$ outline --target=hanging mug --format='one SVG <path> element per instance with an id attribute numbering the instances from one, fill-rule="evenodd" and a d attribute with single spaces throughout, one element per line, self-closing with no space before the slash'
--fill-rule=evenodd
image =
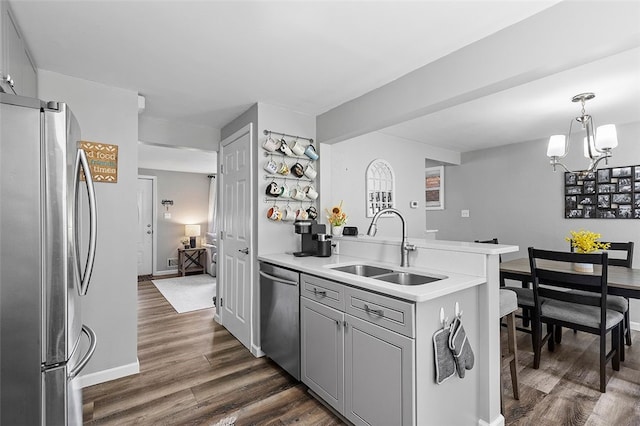
<path id="1" fill-rule="evenodd" d="M 307 198 L 314 200 L 317 199 L 319 194 L 317 192 L 312 185 L 311 185 L 304 187 L 304 191 Z"/>
<path id="2" fill-rule="evenodd" d="M 274 181 L 273 181 L 267 185 L 266 190 L 266 195 L 270 196 L 277 197 L 281 194 L 281 189 L 278 184 Z"/>
<path id="3" fill-rule="evenodd" d="M 301 178 L 303 175 L 304 177 L 304 167 L 298 162 L 291 167 L 291 171 L 296 177 Z"/>
<path id="4" fill-rule="evenodd" d="M 271 174 L 276 173 L 278 167 L 275 161 L 272 160 L 274 159 L 270 159 L 265 163 L 264 168 L 264 170 Z"/>
<path id="5" fill-rule="evenodd" d="M 283 137 L 280 142 L 280 146 L 279 148 L 280 152 L 288 156 L 292 156 L 294 154 L 293 153 L 291 149 L 286 142 L 286 141 Z"/>
<path id="6" fill-rule="evenodd" d="M 272 152 L 276 151 L 279 147 L 280 146 L 279 141 L 277 141 L 271 138 L 270 134 L 263 144 L 263 148 L 268 151 Z"/>
<path id="7" fill-rule="evenodd" d="M 305 150 L 305 146 L 300 142 L 297 140 L 292 144 L 291 149 L 292 151 L 295 155 L 300 156 L 304 155 Z"/>
<path id="8" fill-rule="evenodd" d="M 314 220 L 316 219 L 318 215 L 317 210 L 315 206 L 310 206 L 306 211 L 308 215 L 308 218 Z"/>
<path id="9" fill-rule="evenodd" d="M 309 145 L 305 150 L 304 153 L 306 156 L 313 160 L 318 160 L 319 157 L 314 148 L 313 145 Z"/>
<path id="10" fill-rule="evenodd" d="M 278 173 L 285 176 L 289 174 L 290 171 L 288 166 L 285 161 L 282 161 L 277 167 L 277 173 Z"/>
<path id="11" fill-rule="evenodd" d="M 290 196 L 290 190 L 287 184 L 285 183 L 284 182 L 280 189 L 280 197 L 283 198 L 289 198 Z"/>
<path id="12" fill-rule="evenodd" d="M 292 207 L 291 208 L 288 204 L 282 212 L 282 221 L 288 221 L 286 222 L 294 221 L 295 219 L 295 212 Z"/>
<path id="13" fill-rule="evenodd" d="M 306 195 L 304 191 L 298 186 L 297 186 L 290 191 L 290 197 L 293 199 L 301 201 L 305 199 Z"/>
<path id="14" fill-rule="evenodd" d="M 301 207 L 302 208 L 297 209 L 296 212 L 296 219 L 299 220 L 305 220 L 309 218 L 309 215 L 305 209 Z"/>
<path id="15" fill-rule="evenodd" d="M 304 169 L 304 175 L 306 176 L 310 179 L 315 179 L 317 172 L 311 164 L 307 164 Z"/>
<path id="16" fill-rule="evenodd" d="M 271 220 L 277 221 L 281 219 L 282 215 L 282 214 L 279 210 L 279 208 L 275 205 L 267 210 L 267 218 Z"/>

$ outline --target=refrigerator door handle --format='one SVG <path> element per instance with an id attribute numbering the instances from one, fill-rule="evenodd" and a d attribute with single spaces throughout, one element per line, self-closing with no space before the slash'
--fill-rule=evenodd
<path id="1" fill-rule="evenodd" d="M 82 325 L 82 332 L 86 334 L 89 339 L 90 345 L 86 353 L 78 363 L 69 373 L 69 380 L 70 380 L 76 377 L 86 365 L 93 355 L 95 351 L 96 347 L 97 340 L 95 332 L 91 328 L 86 325 Z"/>
<path id="2" fill-rule="evenodd" d="M 78 291 L 81 296 L 86 296 L 94 265 L 97 237 L 97 212 L 94 183 L 89 166 L 85 151 L 81 148 L 78 148 L 76 159 L 74 192 L 75 194 L 75 224 L 74 228 L 75 236 L 76 264 L 81 283 Z M 88 195 L 89 205 L 89 219 L 90 223 L 89 230 L 89 249 L 83 274 L 82 272 L 80 262 L 78 206 L 79 200 L 80 166 L 84 172 L 86 186 Z"/>

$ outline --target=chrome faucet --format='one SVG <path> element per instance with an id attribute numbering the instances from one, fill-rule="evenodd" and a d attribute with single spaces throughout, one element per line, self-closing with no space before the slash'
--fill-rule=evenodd
<path id="1" fill-rule="evenodd" d="M 404 219 L 401 213 L 397 209 L 391 208 L 386 208 L 377 212 L 374 216 L 367 232 L 367 235 L 372 237 L 376 235 L 377 229 L 377 221 L 379 217 L 383 214 L 388 213 L 394 213 L 401 219 L 402 223 L 402 240 L 400 248 L 401 250 L 401 267 L 409 267 L 408 252 L 416 250 L 416 246 L 407 242 L 407 233 Z"/>

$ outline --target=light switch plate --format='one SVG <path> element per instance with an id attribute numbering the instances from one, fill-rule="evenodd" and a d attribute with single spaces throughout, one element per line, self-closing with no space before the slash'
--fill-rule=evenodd
<path id="1" fill-rule="evenodd" d="M 171 219 L 171 213 L 167 212 L 165 212 L 163 217 L 165 218 L 163 219 Z"/>
<path id="2" fill-rule="evenodd" d="M 461 217 L 466 218 L 470 217 L 470 213 L 469 210 L 468 210 L 464 209 L 466 210 L 461 210 Z"/>

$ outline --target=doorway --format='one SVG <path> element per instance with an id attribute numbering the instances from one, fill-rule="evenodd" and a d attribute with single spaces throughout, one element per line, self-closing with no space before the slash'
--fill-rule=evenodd
<path id="1" fill-rule="evenodd" d="M 137 214 L 138 218 L 137 237 L 137 270 L 138 276 L 150 276 L 156 271 L 155 258 L 155 236 L 156 222 L 154 205 L 155 206 L 156 176 L 145 176 L 139 175 L 137 185 Z"/>

